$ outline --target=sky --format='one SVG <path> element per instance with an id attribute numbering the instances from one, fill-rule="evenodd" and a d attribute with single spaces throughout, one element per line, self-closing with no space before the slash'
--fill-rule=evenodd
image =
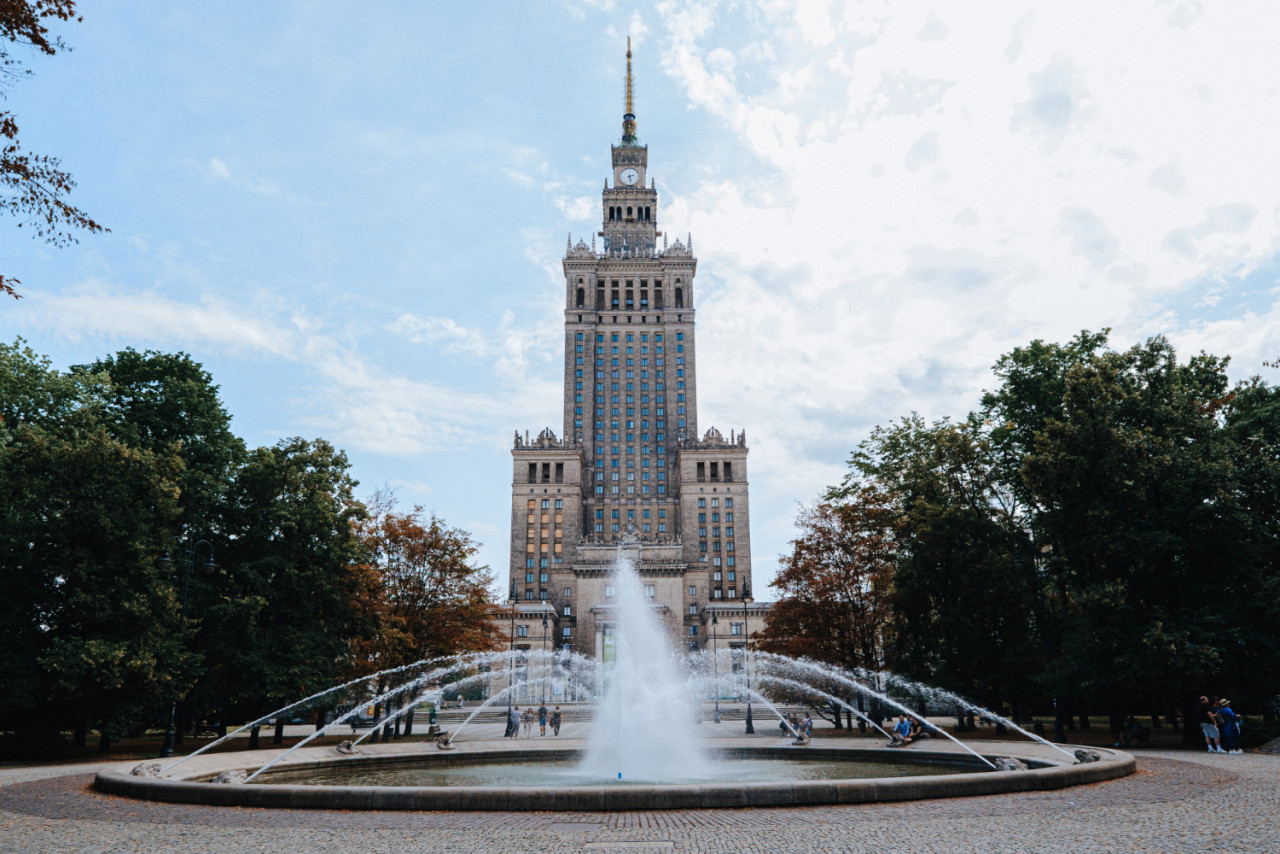
<path id="1" fill-rule="evenodd" d="M 505 590 L 513 430 L 561 429 L 563 247 L 600 229 L 600 193 L 621 128 L 625 40 L 633 37 L 638 127 L 660 195 L 659 229 L 693 238 L 697 267 L 700 426 L 748 430 L 755 594 L 764 600 L 800 508 L 842 477 L 850 452 L 873 428 L 917 411 L 931 420 L 975 410 L 997 357 L 1036 338 L 1055 341 L 1107 327 L 1117 348 L 1165 334 L 1184 358 L 1201 351 L 1232 356 L 1232 376 L 1280 380 L 1263 362 L 1280 356 L 1280 50 L 1280 4 L 1223 0 L 909 2 L 546 0 L 538 3 L 110 2 L 83 4 L 84 23 L 58 28 L 74 51 L 57 57 L 23 56 L 35 75 L 6 91 L 28 149 L 59 156 L 80 183 L 71 199 L 112 231 L 60 250 L 0 219 L 0 272 L 21 279 L 24 299 L 0 303 L 0 340 L 21 337 L 63 369 L 127 347 L 187 352 L 213 374 L 236 430 L 252 447 L 294 436 L 325 437 L 347 451 L 363 497 L 382 487 L 472 533 Z"/>

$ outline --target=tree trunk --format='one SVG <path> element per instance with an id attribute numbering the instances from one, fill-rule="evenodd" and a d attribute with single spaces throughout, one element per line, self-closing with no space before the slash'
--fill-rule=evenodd
<path id="1" fill-rule="evenodd" d="M 174 742 L 175 746 L 181 746 L 184 742 L 184 733 L 190 726 L 189 714 L 185 704 L 179 704 L 177 708 Z"/>
<path id="2" fill-rule="evenodd" d="M 272 743 L 275 745 L 283 744 L 285 723 L 283 715 L 277 715 Z"/>
<path id="3" fill-rule="evenodd" d="M 100 732 L 100 736 L 98 748 L 98 753 L 109 753 L 111 746 L 111 737 L 109 733 L 105 728 Z"/>
<path id="4" fill-rule="evenodd" d="M 1087 712 L 1082 711 L 1079 715 L 1079 728 L 1083 731 L 1087 731 L 1091 729 L 1091 723 Z"/>
<path id="5" fill-rule="evenodd" d="M 1204 748 L 1205 740 L 1201 730 L 1197 712 L 1199 704 L 1198 696 L 1185 695 L 1182 709 L 1183 723 L 1183 735 L 1182 742 L 1184 746 Z"/>
<path id="6" fill-rule="evenodd" d="M 255 750 L 260 748 L 260 726 L 255 725 L 250 730 L 248 749 Z"/>
<path id="7" fill-rule="evenodd" d="M 846 726 L 847 730 L 852 731 L 854 725 L 853 722 L 853 714 L 851 709 L 846 708 L 845 710 Z"/>
<path id="8" fill-rule="evenodd" d="M 404 737 L 409 738 L 412 734 L 414 716 L 416 709 L 416 703 L 415 707 L 411 707 L 406 714 L 404 722 Z"/>
<path id="9" fill-rule="evenodd" d="M 86 747 L 89 724 L 87 713 L 80 715 L 74 731 L 73 740 L 73 744 L 76 749 L 82 750 Z"/>
<path id="10" fill-rule="evenodd" d="M 834 728 L 838 730 L 843 729 L 841 714 L 841 708 L 838 702 L 833 700 L 831 704 L 831 708 L 833 713 L 834 724 Z"/>
<path id="11" fill-rule="evenodd" d="M 316 710 L 315 725 L 315 730 L 319 731 L 323 729 L 325 724 L 326 711 L 323 707 Z"/>

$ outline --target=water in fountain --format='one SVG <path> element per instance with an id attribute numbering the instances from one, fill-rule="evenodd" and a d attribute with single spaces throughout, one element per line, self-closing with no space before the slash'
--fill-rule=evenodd
<path id="1" fill-rule="evenodd" d="M 599 702 L 582 768 L 588 775 L 604 779 L 660 781 L 703 777 L 709 765 L 694 727 L 700 700 L 693 690 L 649 598 L 645 595 L 630 551 L 620 550 L 614 566 L 613 640 L 615 655 L 611 670 L 605 663 L 607 689 Z"/>

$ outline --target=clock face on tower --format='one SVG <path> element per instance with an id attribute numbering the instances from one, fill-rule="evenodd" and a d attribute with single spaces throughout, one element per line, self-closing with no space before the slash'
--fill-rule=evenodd
<path id="1" fill-rule="evenodd" d="M 619 175 L 620 179 L 625 185 L 634 185 L 640 176 L 637 170 L 633 168 L 626 168 Z"/>

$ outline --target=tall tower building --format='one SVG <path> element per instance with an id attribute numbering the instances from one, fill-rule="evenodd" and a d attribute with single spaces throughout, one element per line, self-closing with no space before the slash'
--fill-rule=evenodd
<path id="1" fill-rule="evenodd" d="M 752 599 L 746 436 L 744 432 L 699 431 L 697 398 L 695 258 L 691 240 L 670 239 L 661 229 L 659 195 L 648 173 L 649 149 L 639 141 L 634 110 L 630 43 L 628 39 L 625 102 L 621 140 L 611 147 L 611 172 L 602 192 L 602 229 L 587 242 L 569 242 L 563 262 L 565 293 L 563 427 L 559 437 L 550 426 L 534 436 L 515 434 L 512 500 L 510 596 L 517 604 L 511 635 L 522 647 L 569 646 L 576 652 L 600 656 L 609 645 L 614 601 L 610 570 L 622 539 L 633 534 L 639 548 L 638 574 L 673 637 L 694 651 L 707 645 L 714 627 L 721 647 L 739 644 L 763 624 L 764 608 Z"/>

